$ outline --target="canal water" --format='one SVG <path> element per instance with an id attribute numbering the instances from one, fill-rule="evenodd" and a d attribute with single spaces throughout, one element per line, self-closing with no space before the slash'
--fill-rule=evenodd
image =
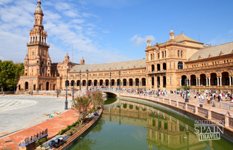
<path id="1" fill-rule="evenodd" d="M 148 104 L 148 102 L 141 104 L 130 101 L 120 100 L 112 105 L 105 107 L 104 113 L 102 117 L 96 125 L 87 134 L 80 138 L 72 145 L 71 150 L 194 150 L 233 150 L 233 143 L 229 142 L 221 137 L 221 140 L 207 141 L 202 142 L 198 140 L 198 138 L 194 132 L 194 126 L 193 128 L 194 121 L 186 116 L 170 110 L 156 104 Z"/>

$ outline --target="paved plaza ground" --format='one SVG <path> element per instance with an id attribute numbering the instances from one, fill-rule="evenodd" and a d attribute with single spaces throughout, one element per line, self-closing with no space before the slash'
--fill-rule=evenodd
<path id="1" fill-rule="evenodd" d="M 64 108 L 65 98 L 60 98 L 45 96 L 37 96 L 13 95 L 8 95 L 2 96 L 1 94 L 0 99 L 0 137 L 2 137 L 5 135 L 24 129 L 30 127 L 48 119 L 49 119 L 49 114 L 58 114 L 64 112 Z M 71 105 L 71 101 L 69 99 L 69 106 Z"/>

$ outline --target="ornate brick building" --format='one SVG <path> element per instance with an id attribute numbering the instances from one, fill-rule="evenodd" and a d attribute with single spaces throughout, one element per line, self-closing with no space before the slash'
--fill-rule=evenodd
<path id="1" fill-rule="evenodd" d="M 202 43 L 192 39 L 183 34 L 177 35 L 171 30 L 169 40 L 163 43 L 158 43 L 152 46 L 150 41 L 147 41 L 147 46 L 145 51 L 146 59 L 123 62 L 100 64 L 86 64 L 84 59 L 81 60 L 79 64 L 73 63 L 70 60 L 68 55 L 66 55 L 63 62 L 59 63 L 52 63 L 49 54 L 49 46 L 46 41 L 47 37 L 47 33 L 44 31 L 43 22 L 43 13 L 40 0 L 38 0 L 36 9 L 34 15 L 35 19 L 34 26 L 30 33 L 30 39 L 27 45 L 28 49 L 24 62 L 24 75 L 20 77 L 18 84 L 18 91 L 48 90 L 65 89 L 66 85 L 68 85 L 70 89 L 72 87 L 78 90 L 93 87 L 105 86 L 108 87 L 150 89 L 161 89 L 165 88 L 170 90 L 174 90 L 184 85 L 188 85 L 195 89 L 232 90 L 233 62 L 233 43 L 228 43 L 217 46 L 207 46 Z"/>

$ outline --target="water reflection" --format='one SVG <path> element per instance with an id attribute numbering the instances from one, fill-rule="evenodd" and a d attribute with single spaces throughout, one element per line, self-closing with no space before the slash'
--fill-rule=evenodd
<path id="1" fill-rule="evenodd" d="M 176 150 L 209 149 L 218 149 L 223 146 L 225 150 L 232 149 L 232 144 L 225 140 L 204 142 L 200 142 L 196 136 L 193 131 L 193 127 L 189 125 L 192 120 L 183 119 L 178 119 L 177 114 L 172 115 L 159 110 L 154 108 L 143 105 L 125 101 L 121 101 L 114 106 L 105 108 L 102 118 L 98 123 L 91 131 L 90 133 L 80 140 L 74 145 L 72 149 L 83 150 L 110 150 L 119 149 L 123 150 L 136 149 L 143 149 L 153 150 L 157 149 L 168 150 Z"/>

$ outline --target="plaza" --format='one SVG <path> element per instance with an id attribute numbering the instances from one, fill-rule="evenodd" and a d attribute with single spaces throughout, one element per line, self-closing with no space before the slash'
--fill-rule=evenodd
<path id="1" fill-rule="evenodd" d="M 22 130 L 35 125 L 44 121 L 48 119 L 50 119 L 51 115 L 52 115 L 56 116 L 65 111 L 64 106 L 65 108 L 65 98 L 59 98 L 48 96 L 38 96 L 18 95 L 8 95 L 4 96 L 0 96 L 0 132 L 0 137 L 7 135 L 14 132 Z M 70 109 L 71 102 L 69 102 L 69 107 Z"/>

